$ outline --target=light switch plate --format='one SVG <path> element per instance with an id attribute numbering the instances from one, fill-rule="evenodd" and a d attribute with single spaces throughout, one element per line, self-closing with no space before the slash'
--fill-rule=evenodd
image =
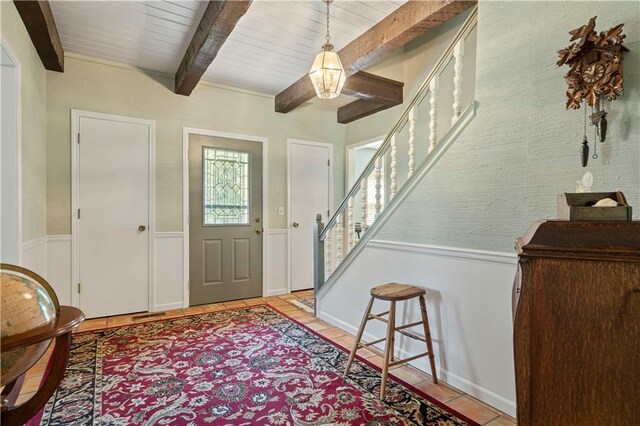
<path id="1" fill-rule="evenodd" d="M 284 216 L 285 212 L 285 210 L 283 206 L 279 206 L 278 209 L 278 215 L 280 216 Z"/>

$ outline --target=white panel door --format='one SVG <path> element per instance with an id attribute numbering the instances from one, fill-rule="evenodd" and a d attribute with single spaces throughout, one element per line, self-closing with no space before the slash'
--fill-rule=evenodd
<path id="1" fill-rule="evenodd" d="M 18 95 L 18 74 L 16 66 L 4 49 L 0 47 L 0 88 L 1 102 L 0 107 L 1 119 L 1 149 L 0 153 L 1 161 L 1 199 L 0 204 L 1 208 L 0 215 L 1 220 L 0 235 L 1 244 L 0 251 L 0 258 L 3 263 L 18 264 L 20 245 L 20 223 L 19 195 L 20 163 L 18 133 Z"/>
<path id="2" fill-rule="evenodd" d="M 331 157 L 331 146 L 325 144 L 291 141 L 290 146 L 289 170 L 290 222 L 290 254 L 291 286 L 293 291 L 313 288 L 313 227 L 317 213 L 321 213 L 325 224 L 329 218 L 330 200 L 330 170 L 329 161 Z"/>
<path id="3" fill-rule="evenodd" d="M 88 317 L 96 317 L 144 311 L 149 310 L 149 261 L 150 239 L 149 178 L 151 139 L 151 129 L 147 124 L 104 118 L 80 116 L 79 121 L 78 181 L 80 217 L 78 221 L 78 249 L 80 293 L 80 307 Z"/>

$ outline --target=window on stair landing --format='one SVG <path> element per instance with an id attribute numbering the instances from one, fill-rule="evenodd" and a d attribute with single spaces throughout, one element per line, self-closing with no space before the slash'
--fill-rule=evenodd
<path id="1" fill-rule="evenodd" d="M 210 147 L 203 147 L 203 225 L 225 225 L 248 224 L 249 198 L 249 153 L 218 149 Z"/>

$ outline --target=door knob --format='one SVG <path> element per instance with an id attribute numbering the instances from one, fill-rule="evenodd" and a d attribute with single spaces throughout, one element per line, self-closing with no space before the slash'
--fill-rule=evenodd
<path id="1" fill-rule="evenodd" d="M 256 228 L 255 230 L 256 234 L 258 234 L 259 235 L 263 233 L 263 228 Z"/>
<path id="2" fill-rule="evenodd" d="M 295 222 L 292 223 L 294 224 L 292 224 L 294 228 L 298 228 L 299 227 L 299 223 Z"/>
<path id="3" fill-rule="evenodd" d="M 138 229 L 140 232 L 144 232 L 146 230 L 146 226 L 144 225 L 140 225 L 138 228 Z"/>

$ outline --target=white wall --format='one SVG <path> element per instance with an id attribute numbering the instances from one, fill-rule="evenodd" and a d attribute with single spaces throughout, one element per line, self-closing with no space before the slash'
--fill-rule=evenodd
<path id="1" fill-rule="evenodd" d="M 516 257 L 512 254 L 372 240 L 334 284 L 321 290 L 319 294 L 318 313 L 319 317 L 355 335 L 366 307 L 371 287 L 388 282 L 397 282 L 415 285 L 427 290 L 427 309 L 432 334 L 437 367 L 440 377 L 447 383 L 511 415 L 515 415 L 515 386 L 512 343 L 511 290 L 516 270 Z M 400 359 L 426 351 L 423 343 L 397 335 L 396 346 Z M 398 324 L 420 321 L 417 300 L 399 305 Z M 385 324 L 370 320 L 364 339 L 369 341 L 384 337 Z M 388 311 L 388 303 L 376 301 L 372 312 L 377 313 Z M 429 373 L 428 359 L 424 358 L 411 363 Z M 419 328 L 417 334 L 423 334 Z"/>

